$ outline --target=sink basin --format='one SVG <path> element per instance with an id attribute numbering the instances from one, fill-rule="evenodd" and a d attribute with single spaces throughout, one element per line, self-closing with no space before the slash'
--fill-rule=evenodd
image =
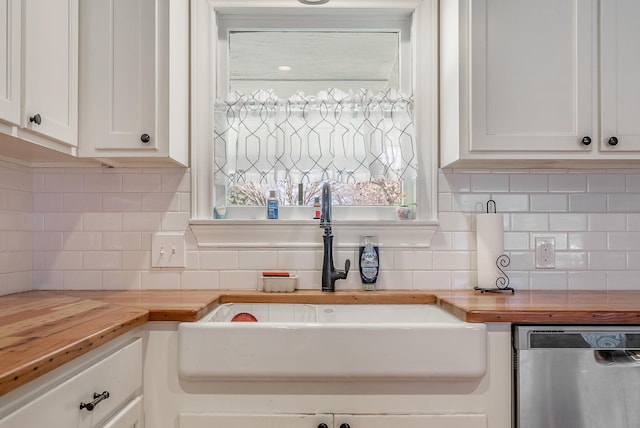
<path id="1" fill-rule="evenodd" d="M 291 380 L 304 379 L 327 380 L 347 379 L 354 380 L 435 380 L 480 378 L 486 373 L 486 325 L 479 323 L 467 323 L 434 305 L 406 304 L 246 304 L 223 304 L 197 322 L 180 324 L 178 328 L 179 372 L 182 378 L 188 380 Z M 233 318 L 256 319 L 256 322 L 233 322 Z"/>

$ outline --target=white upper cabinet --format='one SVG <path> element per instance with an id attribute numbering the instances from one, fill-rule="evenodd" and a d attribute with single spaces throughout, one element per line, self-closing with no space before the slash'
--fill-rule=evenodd
<path id="1" fill-rule="evenodd" d="M 22 41 L 23 57 L 23 107 L 21 119 L 21 127 L 33 133 L 56 140 L 74 147 L 77 146 L 78 90 L 78 0 L 30 0 L 22 2 L 23 22 L 22 33 L 24 37 Z M 25 134 L 20 136 L 29 139 Z"/>
<path id="2" fill-rule="evenodd" d="M 6 122 L 11 125 L 18 125 L 20 122 L 20 34 L 21 30 L 20 5 L 20 0 L 0 0 L 0 28 L 6 29 L 0 32 L 0 126 L 2 126 L 1 122 Z"/>
<path id="3" fill-rule="evenodd" d="M 604 165 L 604 160 L 616 160 L 616 166 L 628 165 L 635 159 L 640 160 L 640 104 L 636 102 L 640 93 L 640 80 L 635 78 L 640 71 L 640 31 L 634 24 L 640 17 L 640 4 L 633 0 L 602 0 L 600 12 L 597 0 L 443 0 L 441 11 L 441 166 L 577 166 Z M 610 137 L 618 137 L 619 145 L 608 145 Z M 623 150 L 638 152 L 634 154 L 615 154 Z"/>
<path id="4" fill-rule="evenodd" d="M 601 0 L 601 105 L 601 125 L 602 129 L 600 143 L 601 150 L 611 152 L 640 151 L 640 27 L 638 23 L 640 16 L 640 2 L 636 0 Z"/>
<path id="5" fill-rule="evenodd" d="M 80 7 L 80 137 L 79 156 L 101 158 L 107 163 L 118 165 L 161 163 L 176 165 L 188 165 L 188 2 L 163 0 L 82 0 Z"/>

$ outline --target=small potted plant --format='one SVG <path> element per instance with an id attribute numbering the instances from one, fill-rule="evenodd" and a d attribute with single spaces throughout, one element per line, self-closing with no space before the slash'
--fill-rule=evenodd
<path id="1" fill-rule="evenodd" d="M 397 215 L 399 220 L 412 220 L 414 217 L 414 208 L 416 205 L 416 203 L 407 203 L 406 198 L 407 200 L 407 193 L 403 192 L 401 196 L 401 204 L 397 208 Z"/>

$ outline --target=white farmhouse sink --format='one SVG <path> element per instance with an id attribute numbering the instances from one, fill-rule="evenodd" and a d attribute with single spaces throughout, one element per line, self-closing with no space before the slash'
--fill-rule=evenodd
<path id="1" fill-rule="evenodd" d="M 259 304 L 223 304 L 197 322 L 180 324 L 178 330 L 179 374 L 185 380 L 292 380 L 305 379 L 328 380 L 433 380 L 481 378 L 486 372 L 486 324 L 464 322 L 434 305 L 404 304 L 356 304 L 328 305 L 263 303 Z M 230 322 L 238 313 L 251 313 L 258 322 Z"/>

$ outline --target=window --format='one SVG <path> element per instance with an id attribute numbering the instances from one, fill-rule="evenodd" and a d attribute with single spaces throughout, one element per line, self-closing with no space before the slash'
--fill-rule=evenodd
<path id="1" fill-rule="evenodd" d="M 315 6 L 269 7 L 270 0 L 261 1 L 261 8 L 242 7 L 250 2 L 198 0 L 192 8 L 192 99 L 192 150 L 193 198 L 192 225 L 213 225 L 213 206 L 226 205 L 229 219 L 253 219 L 254 226 L 266 217 L 265 203 L 268 190 L 275 188 L 281 196 L 280 220 L 311 223 L 310 206 L 322 180 L 334 181 L 334 221 L 357 224 L 397 226 L 396 205 L 416 202 L 417 219 L 411 226 L 435 225 L 436 65 L 436 0 L 416 0 L 403 3 L 403 9 L 393 8 L 393 2 L 337 0 L 322 7 Z M 335 139 L 335 124 L 326 118 L 339 112 L 348 114 L 349 142 L 342 151 L 311 143 L 308 134 L 300 146 L 301 129 L 319 139 L 325 134 Z M 362 100 L 371 105 L 373 100 L 389 110 L 378 109 L 379 119 L 362 133 L 354 132 L 364 127 L 351 119 L 361 113 Z M 392 123 L 391 118 L 398 119 L 401 109 L 414 117 L 415 136 L 406 132 L 409 125 Z M 400 153 L 400 145 L 412 140 L 414 158 L 408 161 Z M 273 111 L 234 110 L 239 102 L 244 106 L 274 106 Z M 352 142 L 362 134 L 381 136 L 373 142 L 363 140 L 362 149 Z M 322 103 L 316 110 L 305 110 L 310 102 Z M 393 141 L 385 151 L 379 150 L 380 142 Z M 280 140 L 268 140 L 276 132 L 282 134 Z M 269 124 L 265 121 L 270 113 L 274 119 Z M 274 227 L 274 222 L 265 222 L 264 227 Z M 212 144 L 212 134 L 217 138 L 216 145 Z M 290 128 L 283 131 L 285 121 Z"/>

